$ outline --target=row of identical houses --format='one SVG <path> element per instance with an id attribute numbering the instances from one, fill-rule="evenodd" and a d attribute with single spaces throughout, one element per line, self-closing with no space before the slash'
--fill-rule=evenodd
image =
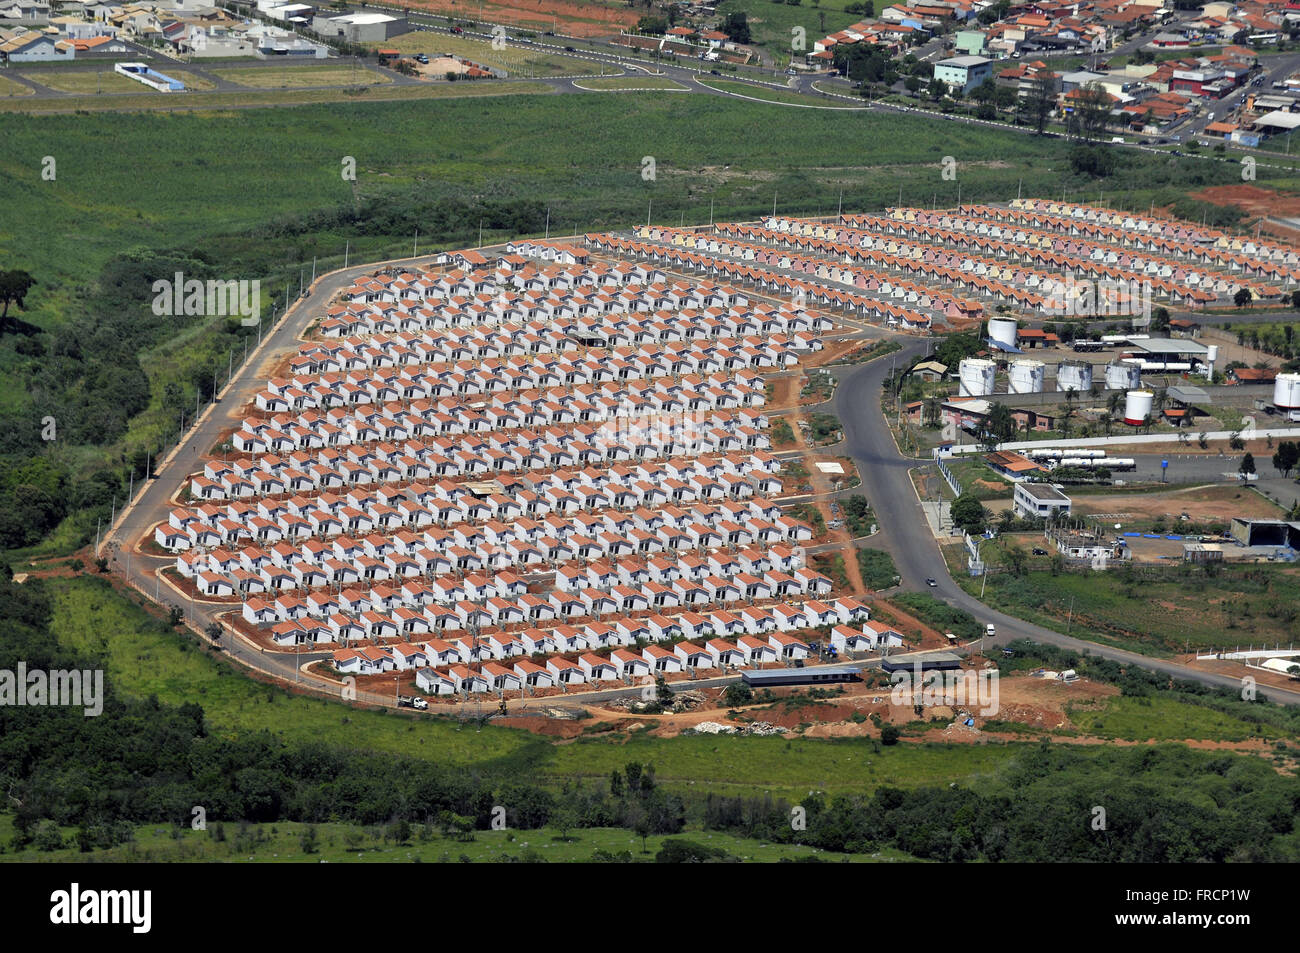
<path id="1" fill-rule="evenodd" d="M 1030 210 L 971 205 L 953 211 L 937 212 L 920 209 L 892 209 L 887 212 L 889 218 L 911 225 L 971 233 L 1023 245 L 1035 246 L 1134 270 L 1145 277 L 1169 279 L 1221 293 L 1218 282 L 1234 278 L 1239 286 L 1251 286 L 1241 280 L 1245 276 L 1276 283 L 1295 282 L 1300 276 L 1300 252 L 1295 247 L 1244 236 L 1231 236 L 1183 222 L 1155 219 L 1165 226 L 1158 231 L 1137 231 L 1128 227 L 1079 221 L 1071 217 Z"/>
<path id="2" fill-rule="evenodd" d="M 1172 302 L 1193 305 L 1214 303 L 1225 290 L 1251 284 L 1245 278 L 1221 275 L 1189 263 L 1137 259 L 1114 249 L 1087 249 L 1086 257 L 1057 249 L 1046 242 L 1022 243 L 980 234 L 979 225 L 968 229 L 948 228 L 900 219 L 857 215 L 845 217 L 847 223 L 862 230 L 851 238 L 869 246 L 873 252 L 913 262 L 912 268 L 934 274 L 939 267 L 979 293 L 1001 303 L 1033 309 L 1045 306 L 1048 298 L 1034 289 L 1049 287 L 1067 273 L 1079 279 L 1118 283 L 1148 283 L 1155 293 Z M 876 232 L 877 227 L 896 234 Z M 1128 267 L 1117 264 L 1124 257 Z"/>
<path id="3" fill-rule="evenodd" d="M 467 413 L 477 408 L 479 396 L 529 390 L 550 391 L 532 396 L 533 400 L 573 398 L 604 403 L 588 410 L 588 419 L 635 414 L 638 404 L 645 404 L 643 412 L 663 411 L 655 402 L 687 392 L 703 406 L 712 395 L 716 406 L 737 406 L 709 393 L 711 388 L 732 388 L 741 394 L 756 390 L 757 373 L 743 374 L 748 370 L 785 369 L 798 365 L 798 355 L 787 340 L 725 339 L 680 347 L 598 348 L 578 359 L 549 355 L 468 361 L 403 361 L 400 367 L 378 347 L 362 346 L 359 354 L 347 348 L 330 355 L 315 353 L 290 359 L 290 377 L 272 379 L 256 398 L 257 409 L 268 413 L 374 404 L 461 399 Z M 498 409 L 516 397 L 503 397 L 492 401 Z"/>
<path id="4" fill-rule="evenodd" d="M 698 580 L 680 576 L 663 583 L 615 584 L 604 590 L 592 588 L 531 593 L 514 574 L 468 575 L 463 579 L 408 580 L 399 586 L 376 585 L 368 592 L 351 590 L 287 593 L 268 599 L 249 597 L 240 613 L 248 625 L 265 628 L 271 641 L 288 646 L 320 642 L 346 643 L 367 640 L 408 639 L 432 633 L 482 633 L 561 620 L 613 621 L 640 613 L 685 609 L 707 611 L 709 606 L 736 606 L 742 618 L 773 599 L 822 598 L 832 592 L 831 580 L 813 570 L 802 568 L 787 573 L 773 568 L 759 574 L 737 573 L 731 577 L 703 574 Z M 645 574 L 647 561 L 626 561 L 636 573 L 625 573 L 626 565 L 619 565 L 620 575 Z M 471 587 L 479 591 L 509 594 L 453 599 Z M 704 562 L 701 557 L 686 561 L 679 557 L 681 574 Z M 777 555 L 768 562 L 782 561 Z"/>
<path id="5" fill-rule="evenodd" d="M 919 285 L 906 278 L 854 266 L 851 262 L 872 260 L 863 248 L 835 242 L 815 233 L 825 228 L 818 223 L 808 223 L 808 237 L 792 238 L 790 225 L 795 220 L 769 219 L 766 225 L 724 223 L 717 226 L 715 236 L 662 228 L 642 229 L 642 237 L 801 273 L 877 293 L 946 318 L 979 320 L 984 308 L 975 302 L 960 298 L 936 287 Z"/>
<path id="6" fill-rule="evenodd" d="M 604 336 L 611 344 L 639 342 L 825 330 L 824 320 L 803 311 L 760 303 L 751 305 L 748 296 L 733 288 L 708 281 L 669 280 L 662 271 L 629 263 L 630 268 L 602 265 L 537 267 L 521 255 L 500 256 L 492 266 L 470 261 L 441 275 L 428 271 L 373 275 L 358 279 L 343 295 L 343 303 L 330 311 L 320 330 L 328 338 L 352 333 L 541 321 L 555 338 L 566 335 L 577 341 Z"/>
<path id="7" fill-rule="evenodd" d="M 585 240 L 592 246 L 610 255 L 661 262 L 676 270 L 720 277 L 734 284 L 750 285 L 765 294 L 789 297 L 805 305 L 882 323 L 907 331 L 927 331 L 931 326 L 933 317 L 925 312 L 863 295 L 825 281 L 817 281 L 718 255 L 699 253 L 689 249 L 608 234 L 591 234 Z"/>
<path id="8" fill-rule="evenodd" d="M 524 685 L 543 686 L 615 680 L 726 666 L 758 665 L 808 658 L 810 645 L 790 633 L 812 628 L 827 628 L 827 642 L 841 651 L 866 652 L 902 645 L 902 635 L 890 627 L 870 620 L 868 608 L 856 599 L 844 598 L 828 602 L 810 599 L 799 604 L 785 603 L 767 607 L 652 615 L 546 628 L 530 627 L 517 632 L 495 632 L 484 635 L 449 634 L 444 638 L 340 648 L 332 656 L 336 669 L 345 674 L 368 675 L 416 670 L 418 686 L 431 694 L 448 693 L 431 688 L 454 667 L 478 666 L 478 673 L 489 677 L 505 669 L 521 677 L 520 682 L 491 682 L 483 690 L 518 689 Z"/>
<path id="9" fill-rule="evenodd" d="M 349 407 L 335 406 L 289 412 L 309 399 L 330 403 L 290 383 L 280 394 L 270 388 L 256 398 L 267 417 L 246 417 L 229 442 L 237 452 L 251 454 L 326 451 L 336 456 L 371 443 L 420 441 L 434 452 L 449 441 L 454 449 L 479 444 L 488 452 L 496 445 L 531 450 L 546 442 L 562 446 L 572 441 L 600 444 L 603 434 L 633 430 L 637 427 L 657 428 L 670 419 L 689 421 L 691 435 L 712 442 L 714 451 L 765 447 L 767 414 L 757 408 L 766 398 L 750 377 L 715 375 L 705 378 L 685 376 L 671 384 L 643 388 L 585 385 L 525 391 L 485 400 L 394 398 L 394 392 L 403 393 L 400 383 L 375 383 L 373 396 L 384 402 L 360 398 Z M 474 466 L 474 470 L 515 469 L 504 461 L 499 465 Z M 334 383 L 341 392 L 352 386 L 345 380 Z"/>
<path id="10" fill-rule="evenodd" d="M 305 496 L 297 488 L 286 498 L 283 483 L 268 480 L 275 473 L 249 467 L 237 476 L 257 491 L 258 499 L 231 499 L 172 509 L 166 524 L 158 526 L 154 539 L 165 548 L 176 550 L 251 542 L 266 543 L 348 534 L 413 530 L 497 521 L 542 520 L 552 516 L 614 510 L 660 509 L 715 504 L 738 513 L 752 513 L 755 489 L 778 492 L 781 483 L 772 468 L 779 464 L 767 453 L 681 460 L 651 461 L 602 469 L 588 468 L 475 481 L 393 482 L 335 487 Z M 207 463 L 208 471 L 233 490 L 236 472 L 217 460 Z M 692 513 L 709 512 L 708 508 L 691 508 Z"/>
<path id="11" fill-rule="evenodd" d="M 670 462 L 682 456 L 712 455 L 724 460 L 762 460 L 770 441 L 765 430 L 745 423 L 741 413 L 715 413 L 625 419 L 598 425 L 488 431 L 418 440 L 371 440 L 339 446 L 320 446 L 327 441 L 310 429 L 290 426 L 285 432 L 259 423 L 246 424 L 236 448 L 257 455 L 247 463 L 209 461 L 203 474 L 190 479 L 190 495 L 199 500 L 241 500 L 314 491 L 333 492 L 350 487 L 462 477 L 470 480 L 542 471 L 580 469 L 631 463 Z M 745 496 L 777 486 L 775 480 L 750 475 L 722 462 L 715 473 L 693 472 L 672 486 L 631 488 L 633 502 L 675 501 Z M 571 488 L 549 488 L 538 512 L 609 503 L 601 499 L 608 477 L 599 477 L 603 485 L 574 500 Z M 402 436 L 381 421 L 359 435 Z"/>
<path id="12" fill-rule="evenodd" d="M 296 534 L 285 541 L 243 544 L 239 539 L 178 553 L 176 567 L 181 575 L 194 578 L 200 590 L 209 595 L 243 594 L 435 575 L 445 573 L 556 565 L 573 560 L 592 560 L 729 546 L 770 545 L 807 542 L 812 534 L 808 525 L 782 514 L 777 506 L 752 500 L 749 507 L 731 503 L 713 507 L 663 507 L 666 516 L 646 507 L 629 512 L 595 512 L 568 521 L 553 516 L 540 520 L 517 518 L 508 524 L 497 521 L 418 530 L 401 529 L 391 535 L 380 533 L 301 539 Z M 292 527 L 295 520 L 321 525 L 314 509 L 306 517 L 280 512 L 276 519 Z M 563 589 L 569 574 L 560 570 L 558 582 Z M 254 525 L 270 520 L 253 516 Z"/>

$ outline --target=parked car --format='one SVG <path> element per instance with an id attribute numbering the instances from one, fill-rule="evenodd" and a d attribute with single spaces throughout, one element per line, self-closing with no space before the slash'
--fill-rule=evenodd
<path id="1" fill-rule="evenodd" d="M 937 587 L 937 580 L 933 577 L 927 577 L 926 582 L 927 586 L 932 587 Z"/>
<path id="2" fill-rule="evenodd" d="M 1031 553 L 1035 556 L 1046 556 L 1049 554 L 1046 550 L 1039 548 L 1034 548 Z"/>
<path id="3" fill-rule="evenodd" d="M 429 64 L 429 57 L 425 54 L 421 53 L 414 56 L 417 63 L 424 64 Z"/>

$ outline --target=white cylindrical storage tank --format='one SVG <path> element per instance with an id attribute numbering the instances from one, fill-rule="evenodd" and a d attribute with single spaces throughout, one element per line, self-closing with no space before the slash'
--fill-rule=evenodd
<path id="1" fill-rule="evenodd" d="M 1011 363 L 1009 367 L 1009 393 L 1016 394 L 1039 393 L 1044 390 L 1045 368 L 1043 362 L 1032 360 L 1018 360 Z"/>
<path id="2" fill-rule="evenodd" d="M 996 372 L 996 363 L 988 359 L 963 359 L 959 365 L 959 396 L 987 396 L 993 394 Z"/>
<path id="3" fill-rule="evenodd" d="M 1113 390 L 1128 390 L 1140 387 L 1141 381 L 1141 367 L 1137 364 L 1132 364 L 1117 362 L 1106 366 L 1106 388 Z"/>
<path id="4" fill-rule="evenodd" d="M 1207 345 L 1207 358 L 1208 362 L 1213 363 L 1217 360 L 1219 351 L 1218 345 Z"/>
<path id="5" fill-rule="evenodd" d="M 1072 390 L 1081 392 L 1090 390 L 1092 383 L 1092 368 L 1090 364 L 1075 362 L 1064 362 L 1058 366 L 1057 375 L 1057 391 L 1063 392 Z"/>
<path id="6" fill-rule="evenodd" d="M 1274 404 L 1279 410 L 1290 410 L 1300 408 L 1300 374 L 1288 373 L 1277 374 L 1275 382 Z"/>
<path id="7" fill-rule="evenodd" d="M 1152 410 L 1154 394 L 1149 391 L 1134 390 L 1127 393 L 1126 397 L 1124 415 L 1124 423 L 1135 426 L 1142 424 Z"/>
<path id="8" fill-rule="evenodd" d="M 1014 319 L 998 317 L 988 319 L 988 335 L 991 340 L 1015 348 L 1017 339 L 1017 323 Z"/>

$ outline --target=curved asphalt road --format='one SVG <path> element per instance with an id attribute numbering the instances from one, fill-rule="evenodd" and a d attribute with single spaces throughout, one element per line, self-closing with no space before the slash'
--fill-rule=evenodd
<path id="1" fill-rule="evenodd" d="M 900 573 L 904 590 L 931 592 L 953 606 L 971 612 L 981 623 L 994 622 L 997 634 L 989 645 L 1004 644 L 1016 638 L 1025 638 L 1137 666 L 1172 677 L 1239 691 L 1241 684 L 1238 679 L 1074 638 L 991 609 L 961 588 L 951 578 L 932 531 L 922 511 L 909 475 L 912 468 L 923 465 L 900 454 L 880 408 L 881 389 L 889 371 L 889 362 L 875 360 L 842 377 L 833 401 L 845 435 L 844 447 L 857 463 L 862 482 L 860 489 L 872 504 L 881 530 L 870 545 L 889 551 Z M 1270 686 L 1259 690 L 1260 696 L 1281 704 L 1300 704 L 1300 692 Z M 912 341 L 895 355 L 900 362 L 925 351 L 925 341 Z M 929 576 L 937 580 L 938 587 L 931 591 L 924 582 Z"/>

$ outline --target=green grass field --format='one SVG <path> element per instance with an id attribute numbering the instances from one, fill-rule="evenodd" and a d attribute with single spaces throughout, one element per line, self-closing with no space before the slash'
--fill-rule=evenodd
<path id="1" fill-rule="evenodd" d="M 851 109 L 865 110 L 867 107 L 840 100 L 828 99 L 736 80 L 721 79 L 710 77 L 700 81 L 702 85 L 734 95 L 747 97 L 775 104 L 832 109 Z"/>
<path id="2" fill-rule="evenodd" d="M 1256 737 L 1275 739 L 1291 737 L 1288 733 L 1268 725 L 1257 725 L 1221 712 L 1165 698 L 1116 697 L 1110 700 L 1104 709 L 1071 711 L 1068 717 L 1082 730 L 1099 736 L 1139 741 L 1161 741 L 1194 739 L 1229 742 L 1237 742 Z"/>
<path id="3" fill-rule="evenodd" d="M 0 77 L 0 97 L 18 97 L 32 95 L 34 90 L 24 84 L 20 83 L 8 78 Z"/>
<path id="4" fill-rule="evenodd" d="M 769 863 L 812 856 L 827 862 L 915 862 L 893 848 L 874 854 L 841 854 L 798 845 L 773 844 L 714 831 L 688 830 L 677 836 L 651 835 L 644 842 L 631 831 L 617 828 L 587 828 L 566 832 L 546 827 L 529 830 L 476 831 L 471 841 L 414 826 L 410 840 L 399 845 L 384 839 L 382 830 L 337 823 L 315 824 L 316 846 L 309 854 L 304 848 L 303 836 L 309 825 L 295 822 L 242 825 L 227 822 L 219 834 L 216 822 L 209 822 L 205 830 L 177 829 L 156 825 L 139 825 L 132 843 L 84 854 L 74 847 L 44 852 L 31 848 L 15 852 L 8 848 L 13 832 L 12 815 L 0 814 L 0 862 L 95 862 L 204 863 L 423 863 L 474 862 L 497 863 L 525 857 L 534 862 L 588 862 L 598 849 L 614 854 L 630 853 L 632 862 L 650 863 L 666 839 L 688 840 L 719 848 L 747 862 Z M 76 828 L 64 828 L 65 837 L 75 836 Z"/>
<path id="5" fill-rule="evenodd" d="M 57 91 L 77 94 L 119 93 L 138 92 L 144 88 L 141 84 L 114 71 L 110 64 L 95 70 L 56 71 L 46 71 L 20 74 L 27 78 Z"/>
<path id="6" fill-rule="evenodd" d="M 815 42 L 827 35 L 866 19 L 862 14 L 847 14 L 843 8 L 853 0 L 822 0 L 814 7 L 810 0 L 795 6 L 763 0 L 725 0 L 717 6 L 717 13 L 723 17 L 734 12 L 746 12 L 752 36 L 752 45 L 761 46 L 783 67 L 788 65 L 792 55 L 801 61 L 806 53 L 813 51 Z M 804 49 L 796 51 L 792 49 L 796 28 L 804 30 Z M 875 8 L 877 16 L 884 7 L 878 3 Z"/>
<path id="7" fill-rule="evenodd" d="M 1160 576 L 1130 575 L 1123 567 L 1100 572 L 1066 572 L 1053 577 L 1047 569 L 1033 569 L 1020 578 L 1007 574 L 989 575 L 984 600 L 996 608 L 1061 629 L 1068 618 L 1076 636 L 1093 635 L 1150 653 L 1219 648 L 1294 640 L 1300 599 L 1300 569 L 1267 566 L 1230 569 L 1214 577 L 1179 575 L 1176 571 Z M 980 582 L 961 575 L 955 578 L 969 591 L 978 593 Z M 986 558 L 996 561 L 996 553 L 986 552 Z"/>
<path id="8" fill-rule="evenodd" d="M 584 79 L 575 83 L 581 88 L 591 90 L 666 90 L 685 91 L 687 87 L 670 78 L 647 76 L 625 76 L 623 77 L 612 77 Z"/>
<path id="9" fill-rule="evenodd" d="M 405 716 L 379 711 L 352 710 L 325 700 L 295 695 L 258 683 L 206 653 L 181 634 L 168 631 L 139 607 L 98 580 L 84 578 L 54 583 L 56 610 L 52 628 L 60 642 L 106 659 L 108 678 L 136 697 L 154 696 L 173 705 L 192 700 L 203 707 L 213 730 L 232 738 L 265 729 L 290 742 L 322 740 L 347 747 L 426 757 L 446 763 L 485 766 L 496 760 L 516 756 L 544 744 L 524 732 L 487 726 L 479 730 L 439 718 Z"/>
<path id="10" fill-rule="evenodd" d="M 214 70 L 213 74 L 222 79 L 252 88 L 265 89 L 304 88 L 308 87 L 378 85 L 390 83 L 390 78 L 363 65 L 356 68 L 345 66 L 300 66 L 280 68 L 239 68 Z"/>
<path id="11" fill-rule="evenodd" d="M 416 85 L 383 84 L 354 87 L 297 88 L 293 87 L 235 92 L 197 91 L 190 95 L 148 93 L 108 96 L 82 95 L 26 100 L 0 98 L 0 112 L 52 115 L 89 112 L 172 113 L 203 113 L 209 117 L 239 115 L 251 107 L 298 106 L 328 103 L 385 103 L 410 100 L 457 99 L 549 93 L 550 89 L 542 84 L 520 81 Z"/>

